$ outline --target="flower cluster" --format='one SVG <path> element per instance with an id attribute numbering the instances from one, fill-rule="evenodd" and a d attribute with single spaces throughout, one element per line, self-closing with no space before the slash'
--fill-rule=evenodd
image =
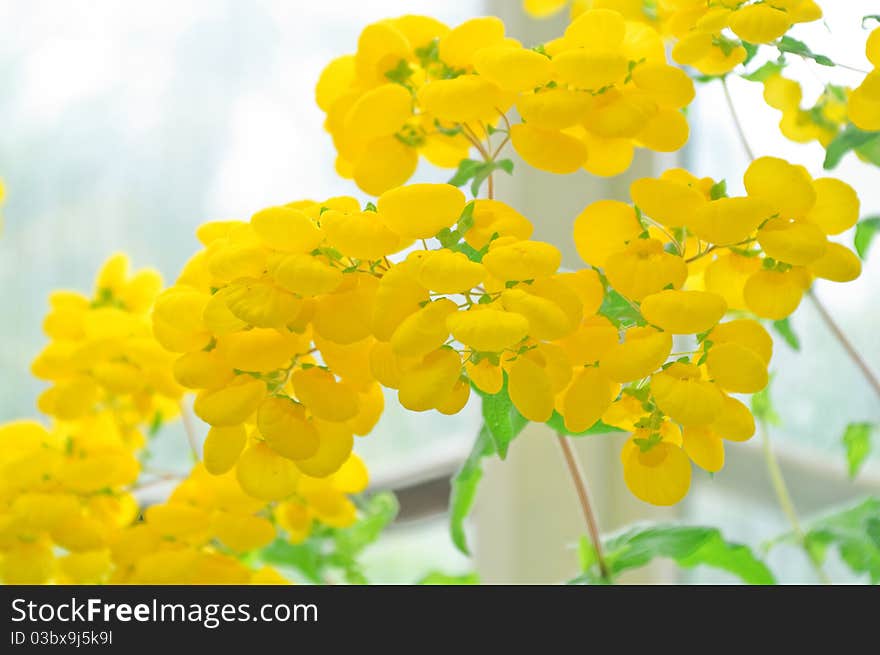
<path id="1" fill-rule="evenodd" d="M 134 448 L 142 445 L 144 439 L 138 427 L 177 415 L 182 390 L 170 374 L 171 358 L 152 336 L 149 313 L 162 285 L 161 277 L 155 270 L 145 269 L 130 275 L 128 259 L 121 253 L 109 259 L 98 274 L 92 298 L 73 291 L 54 291 L 50 297 L 50 311 L 43 322 L 43 328 L 50 341 L 33 361 L 31 369 L 34 376 L 52 383 L 37 400 L 38 409 L 59 421 L 76 421 L 104 411 L 112 416 Z"/>
<path id="2" fill-rule="evenodd" d="M 742 0 L 658 0 L 654 2 L 639 0 L 588 0 L 572 2 L 572 16 L 574 20 L 589 8 L 613 10 L 630 21 L 641 21 L 650 25 L 666 38 L 675 41 L 671 57 L 679 64 L 691 66 L 706 75 L 724 75 L 746 60 L 749 54 L 744 44 L 770 44 L 783 36 L 794 24 L 817 21 L 822 17 L 821 8 L 812 0 L 776 0 L 751 2 Z M 568 3 L 563 0 L 524 0 L 524 8 L 531 15 L 537 17 L 549 16 L 560 10 Z"/>
<path id="3" fill-rule="evenodd" d="M 417 184 L 390 190 L 363 212 L 353 198 L 332 198 L 322 203 L 298 202 L 259 211 L 247 222 L 208 223 L 198 233 L 206 248 L 190 261 L 177 283 L 158 299 L 154 313 L 154 334 L 168 349 L 182 354 L 174 365 L 175 376 L 185 387 L 198 390 L 194 411 L 212 427 L 205 444 L 205 468 L 218 475 L 234 469 L 244 491 L 257 498 L 281 501 L 293 492 L 301 475 L 320 478 L 334 474 L 351 453 L 353 434 L 367 435 L 384 409 L 380 385 L 397 390 L 400 404 L 413 411 L 459 412 L 468 400 L 472 384 L 487 395 L 499 392 L 507 374 L 512 402 L 529 420 L 546 421 L 552 416 L 557 395 L 569 386 L 573 363 L 559 341 L 574 333 L 585 316 L 594 315 L 602 302 L 603 288 L 595 271 L 558 274 L 561 255 L 552 245 L 530 240 L 532 223 L 502 202 L 482 199 L 467 203 L 463 192 L 448 184 Z M 430 249 L 426 240 L 436 237 L 441 247 Z"/>
<path id="4" fill-rule="evenodd" d="M 317 463 L 320 477 L 297 474 L 293 487 L 288 479 L 283 503 L 267 503 L 267 491 L 274 480 L 260 477 L 262 494 L 246 495 L 233 473 L 211 476 L 224 466 L 226 440 L 246 437 L 229 427 L 214 428 L 206 445 L 206 458 L 174 490 L 167 502 L 140 510 L 134 493 L 144 481 L 139 455 L 149 433 L 178 413 L 184 389 L 173 377 L 187 381 L 192 367 L 181 366 L 152 336 L 150 313 L 162 284 L 157 272 L 145 269 L 129 276 L 127 258 L 115 254 L 100 270 L 93 298 L 70 291 L 53 292 L 43 328 L 51 340 L 34 361 L 33 372 L 53 385 L 39 397 L 38 406 L 50 419 L 49 429 L 37 421 L 16 421 L 0 426 L 0 578 L 8 583 L 169 583 L 264 583 L 284 581 L 274 570 L 264 567 L 255 571 L 235 556 L 267 546 L 279 536 L 297 544 L 308 537 L 315 523 L 341 528 L 354 524 L 358 513 L 348 494 L 361 493 L 367 486 L 367 472 L 361 460 L 345 451 L 340 469 L 327 477 Z M 249 465 L 260 467 L 260 449 Z"/>
<path id="5" fill-rule="evenodd" d="M 682 71 L 667 64 L 660 34 L 643 22 L 627 21 L 616 11 L 596 10 L 582 13 L 559 38 L 531 50 L 505 34 L 503 22 L 493 17 L 471 19 L 452 29 L 432 19 L 410 15 L 369 25 L 361 34 L 356 54 L 337 58 L 326 67 L 316 87 L 317 102 L 327 115 L 325 125 L 338 151 L 337 171 L 374 196 L 407 181 L 416 169 L 419 152 L 435 165 L 454 169 L 466 157 L 471 146 L 482 148 L 481 141 L 496 132 L 505 132 L 519 154 L 533 166 L 556 173 L 570 173 L 583 168 L 597 175 L 615 175 L 629 168 L 635 145 L 662 152 L 677 150 L 688 140 L 688 124 L 681 110 L 694 96 L 693 83 Z M 505 114 L 515 105 L 523 122 L 511 126 Z"/>
<path id="6" fill-rule="evenodd" d="M 779 72 L 767 77 L 763 82 L 764 87 L 763 96 L 768 105 L 782 112 L 779 128 L 783 135 L 794 142 L 805 143 L 816 141 L 826 147 L 834 140 L 847 125 L 848 115 L 848 102 L 851 90 L 847 88 L 828 84 L 822 93 L 810 107 L 802 107 L 803 95 L 801 85 L 796 81 L 785 77 Z"/>
<path id="7" fill-rule="evenodd" d="M 367 484 L 367 472 L 359 459 L 353 455 L 336 474 L 326 479 L 301 478 L 294 497 L 270 507 L 263 501 L 245 493 L 232 473 L 217 475 L 209 474 L 202 465 L 196 465 L 187 479 L 180 483 L 165 502 L 146 508 L 143 522 L 131 524 L 117 536 L 112 547 L 112 556 L 116 566 L 112 582 L 126 584 L 287 584 L 287 580 L 271 567 L 250 568 L 239 557 L 266 546 L 276 540 L 279 526 L 291 542 L 298 543 L 308 537 L 313 519 L 334 527 L 347 527 L 355 521 L 356 509 L 346 494 L 362 492 Z"/>
<path id="8" fill-rule="evenodd" d="M 138 510 L 136 499 L 126 490 L 137 478 L 140 470 L 138 460 L 112 417 L 105 412 L 74 423 L 55 423 L 50 430 L 35 421 L 16 421 L 0 426 L 0 576 L 7 584 L 37 584 L 53 580 L 63 583 L 94 583 L 106 580 L 112 566 L 109 545 L 121 529 L 136 518 Z"/>
<path id="9" fill-rule="evenodd" d="M 676 504 L 688 491 L 691 474 L 688 458 L 710 473 L 722 468 L 724 460 L 723 440 L 741 441 L 752 437 L 755 423 L 747 407 L 730 394 L 752 394 L 766 387 L 773 340 L 759 322 L 749 317 L 720 322 L 730 309 L 767 319 L 781 320 L 795 310 L 814 276 L 840 282 L 854 279 L 860 272 L 859 258 L 845 247 L 829 241 L 826 235 L 840 233 L 857 222 L 859 202 L 853 189 L 832 177 L 812 180 L 804 168 L 768 156 L 755 161 L 744 174 L 746 197 L 727 197 L 724 187 L 707 178 L 699 179 L 680 169 L 668 170 L 657 179 L 637 179 L 629 188 L 634 206 L 615 201 L 591 203 L 576 219 L 573 236 L 582 259 L 604 274 L 607 283 L 635 310 L 619 344 L 615 327 L 603 324 L 604 339 L 594 332 L 589 340 L 597 349 L 592 376 L 624 386 L 619 397 L 596 408 L 605 423 L 633 432 L 622 453 L 626 482 L 636 496 L 653 504 Z M 681 353 L 672 354 L 675 335 L 685 347 Z"/>

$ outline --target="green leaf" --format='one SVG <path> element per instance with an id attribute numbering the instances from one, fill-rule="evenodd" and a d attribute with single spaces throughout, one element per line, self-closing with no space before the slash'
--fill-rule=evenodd
<path id="1" fill-rule="evenodd" d="M 483 162 L 481 161 L 469 159 L 462 159 L 455 173 L 447 183 L 460 188 L 473 178 L 479 168 L 483 166 Z"/>
<path id="2" fill-rule="evenodd" d="M 880 133 L 874 133 L 878 136 L 870 140 L 854 149 L 857 155 L 864 160 L 876 166 L 880 167 Z"/>
<path id="3" fill-rule="evenodd" d="M 872 15 L 867 15 L 862 18 L 862 27 L 864 28 L 866 27 L 866 23 L 872 20 L 876 21 L 880 24 L 880 14 L 874 14 Z"/>
<path id="4" fill-rule="evenodd" d="M 566 436 L 577 437 L 609 434 L 624 431 L 619 428 L 604 423 L 600 420 L 596 422 L 593 426 L 581 432 L 571 432 L 565 426 L 563 417 L 558 412 L 554 411 L 552 416 L 545 424 L 559 434 Z"/>
<path id="5" fill-rule="evenodd" d="M 781 53 L 790 53 L 812 60 L 821 65 L 830 67 L 835 66 L 834 62 L 826 56 L 819 54 L 813 53 L 805 43 L 786 35 L 779 39 L 776 43 L 777 47 Z"/>
<path id="6" fill-rule="evenodd" d="M 747 65 L 754 59 L 758 52 L 760 46 L 744 41 L 742 41 L 741 45 L 745 50 L 747 54 L 746 58 L 742 63 L 743 65 Z"/>
<path id="7" fill-rule="evenodd" d="M 829 547 L 836 547 L 842 560 L 857 574 L 868 574 L 872 584 L 880 583 L 880 498 L 868 498 L 854 507 L 842 510 L 815 521 L 810 524 L 805 535 L 805 543 L 811 552 L 815 554 L 820 562 L 824 560 Z M 793 535 L 785 535 L 790 540 Z"/>
<path id="8" fill-rule="evenodd" d="M 726 180 L 721 180 L 713 185 L 710 190 L 710 196 L 713 201 L 718 199 L 727 197 L 727 185 Z"/>
<path id="9" fill-rule="evenodd" d="M 450 536 L 455 546 L 464 554 L 470 555 L 467 543 L 464 527 L 464 521 L 469 513 L 475 499 L 478 486 L 483 474 L 481 459 L 495 453 L 492 437 L 485 424 L 480 430 L 471 452 L 459 470 L 452 479 L 449 505 L 450 521 Z"/>
<path id="10" fill-rule="evenodd" d="M 154 437 L 160 431 L 164 422 L 163 416 L 161 411 L 156 411 L 153 416 L 148 429 L 148 437 Z"/>
<path id="11" fill-rule="evenodd" d="M 718 528 L 696 526 L 660 525 L 633 528 L 616 537 L 607 540 L 605 544 L 606 562 L 613 577 L 625 571 L 643 567 L 658 557 L 672 559 L 681 567 L 688 568 L 704 565 L 731 573 L 747 584 L 776 584 L 774 576 L 764 563 L 746 545 L 726 541 Z"/>
<path id="12" fill-rule="evenodd" d="M 854 239 L 854 245 L 857 252 L 863 260 L 867 257 L 868 250 L 871 244 L 873 239 L 880 229 L 880 216 L 875 216 L 863 219 L 857 224 Z"/>
<path id="13" fill-rule="evenodd" d="M 608 288 L 598 313 L 607 318 L 617 327 L 627 327 L 635 325 L 645 325 L 646 323 L 639 311 L 618 292 L 615 290 Z"/>
<path id="14" fill-rule="evenodd" d="M 494 162 L 495 166 L 497 170 L 501 170 L 509 175 L 512 175 L 514 170 L 514 162 L 510 159 L 504 159 L 502 160 L 498 160 Z"/>
<path id="15" fill-rule="evenodd" d="M 470 573 L 458 575 L 451 575 L 437 571 L 432 571 L 416 583 L 419 585 L 476 585 L 480 584 L 479 576 L 475 573 Z"/>
<path id="16" fill-rule="evenodd" d="M 481 391 L 477 390 L 482 399 L 482 414 L 485 426 L 488 430 L 493 442 L 494 449 L 502 460 L 506 458 L 509 445 L 512 441 L 526 425 L 528 421 L 520 415 L 514 406 L 508 392 L 506 375 L 501 391 L 495 394 L 487 394 Z"/>
<path id="17" fill-rule="evenodd" d="M 846 450 L 848 466 L 848 470 L 850 478 L 855 478 L 868 455 L 869 455 L 872 447 L 871 440 L 872 433 L 875 426 L 867 422 L 858 422 L 856 423 L 850 423 L 846 428 L 842 438 L 842 442 Z"/>
<path id="18" fill-rule="evenodd" d="M 377 540 L 385 528 L 392 523 L 399 510 L 398 501 L 392 492 L 382 492 L 371 495 L 360 508 L 362 515 L 357 522 L 348 528 L 336 531 L 334 537 L 336 552 L 342 556 L 354 559 L 364 548 Z"/>
<path id="19" fill-rule="evenodd" d="M 858 148 L 863 147 L 870 142 L 879 138 L 878 133 L 865 132 L 850 124 L 831 141 L 826 148 L 826 155 L 823 165 L 823 169 L 830 170 L 836 167 L 847 153 Z"/>
<path id="20" fill-rule="evenodd" d="M 473 227 L 474 221 L 473 215 L 475 208 L 475 202 L 473 201 L 467 203 L 457 222 L 457 231 L 460 236 L 462 236 Z"/>
<path id="21" fill-rule="evenodd" d="M 780 73 L 784 69 L 785 65 L 784 60 L 780 59 L 775 61 L 768 61 L 751 73 L 745 74 L 741 76 L 744 79 L 755 82 L 764 82 L 771 77 Z"/>
<path id="22" fill-rule="evenodd" d="M 773 328 L 793 350 L 798 351 L 800 350 L 800 342 L 790 323 L 789 316 L 784 319 L 773 321 Z"/>
<path id="23" fill-rule="evenodd" d="M 279 538 L 260 552 L 260 559 L 264 562 L 271 565 L 278 565 L 295 568 L 309 581 L 316 584 L 323 584 L 325 580 L 322 573 L 323 559 L 320 540 L 311 538 L 300 544 L 293 544 L 283 539 Z"/>

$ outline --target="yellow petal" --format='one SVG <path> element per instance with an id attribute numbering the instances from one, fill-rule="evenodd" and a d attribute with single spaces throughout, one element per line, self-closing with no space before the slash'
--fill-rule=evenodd
<path id="1" fill-rule="evenodd" d="M 604 267 L 608 257 L 623 250 L 628 242 L 637 238 L 642 231 L 634 210 L 630 205 L 615 200 L 601 200 L 588 205 L 574 221 L 574 241 L 579 254 L 584 261 L 593 266 Z"/>
<path id="2" fill-rule="evenodd" d="M 511 141 L 518 154 L 528 163 L 536 168 L 558 174 L 567 174 L 575 172 L 587 161 L 587 150 L 585 145 L 582 141 L 559 130 L 552 130 L 525 123 L 521 123 L 511 126 Z"/>
<path id="3" fill-rule="evenodd" d="M 712 292 L 665 290 L 644 298 L 641 305 L 642 314 L 647 321 L 673 334 L 696 334 L 712 328 L 723 316 L 727 309 L 726 301 L 719 295 Z"/>
<path id="4" fill-rule="evenodd" d="M 684 450 L 693 462 L 705 470 L 713 473 L 722 469 L 724 464 L 724 447 L 722 439 L 707 426 L 685 426 L 682 432 L 682 442 Z"/>
<path id="5" fill-rule="evenodd" d="M 706 362 L 708 372 L 721 387 L 727 391 L 737 393 L 755 393 L 765 388 L 769 380 L 766 364 L 756 352 L 735 342 L 730 342 L 711 346 Z"/>

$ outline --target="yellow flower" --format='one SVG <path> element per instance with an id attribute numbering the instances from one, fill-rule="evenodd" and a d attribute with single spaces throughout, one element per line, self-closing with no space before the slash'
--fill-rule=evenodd
<path id="1" fill-rule="evenodd" d="M 441 229 L 451 226 L 457 221 L 465 206 L 465 196 L 459 189 L 447 184 L 416 184 L 397 188 L 382 194 L 377 201 L 378 212 L 394 232 L 408 238 L 417 239 L 434 237 Z"/>
<path id="2" fill-rule="evenodd" d="M 601 200 L 588 205 L 576 218 L 574 224 L 574 241 L 579 254 L 586 263 L 598 267 L 604 267 L 609 257 L 623 250 L 629 242 L 635 240 L 643 230 L 638 221 L 634 209 L 629 205 L 618 201 L 608 200 Z"/>
<path id="3" fill-rule="evenodd" d="M 600 359 L 600 368 L 612 380 L 622 383 L 640 379 L 646 377 L 658 369 L 666 360 L 672 350 L 672 338 L 670 334 L 647 327 L 636 327 L 626 331 L 624 342 L 616 345 L 605 353 Z"/>
<path id="4" fill-rule="evenodd" d="M 447 325 L 454 338 L 470 348 L 480 352 L 497 352 L 511 347 L 523 340 L 529 333 L 529 320 L 519 313 L 507 312 L 492 308 L 481 309 L 473 308 L 467 311 L 451 314 L 447 319 Z"/>
<path id="5" fill-rule="evenodd" d="M 686 496 L 690 486 L 691 474 L 691 466 L 688 457 L 680 446 L 662 441 L 644 452 L 632 439 L 625 443 L 621 453 L 625 481 L 630 491 L 639 499 L 655 505 L 666 506 L 673 505 L 679 502 Z"/>
<path id="6" fill-rule="evenodd" d="M 723 297 L 713 292 L 664 290 L 644 298 L 640 308 L 645 320 L 673 334 L 696 334 L 712 328 L 723 316 L 727 309 L 727 305 Z"/>
<path id="7" fill-rule="evenodd" d="M 684 425 L 704 425 L 713 422 L 721 412 L 722 396 L 719 390 L 710 382 L 703 380 L 697 365 L 677 362 L 651 377 L 651 391 L 657 406 L 674 420 Z"/>
<path id="8" fill-rule="evenodd" d="M 625 296 L 638 301 L 667 287 L 680 288 L 687 278 L 687 266 L 683 258 L 665 251 L 661 242 L 655 239 L 635 239 L 624 250 L 609 257 L 606 261 L 605 270 L 612 287 Z"/>
<path id="9" fill-rule="evenodd" d="M 562 402 L 562 413 L 566 428 L 574 433 L 586 430 L 599 420 L 611 404 L 617 393 L 618 386 L 608 379 L 598 367 L 590 367 L 581 369 L 565 392 Z"/>

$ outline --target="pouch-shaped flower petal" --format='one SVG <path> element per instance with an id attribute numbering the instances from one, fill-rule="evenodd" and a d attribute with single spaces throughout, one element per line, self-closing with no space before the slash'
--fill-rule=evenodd
<path id="1" fill-rule="evenodd" d="M 705 241 L 719 245 L 734 244 L 746 239 L 756 230 L 759 225 L 772 216 L 775 211 L 766 203 L 758 199 L 749 197 L 735 197 L 733 198 L 719 198 L 700 207 L 693 215 L 688 223 L 688 229 Z"/>
<path id="2" fill-rule="evenodd" d="M 828 243 L 827 239 L 821 230 L 813 224 L 777 218 L 766 222 L 758 232 L 757 239 L 766 255 L 783 262 L 796 266 L 806 265 L 816 260 L 824 254 Z"/>
<path id="3" fill-rule="evenodd" d="M 806 215 L 807 221 L 816 225 L 826 234 L 831 235 L 840 234 L 854 225 L 859 218 L 860 202 L 855 190 L 848 184 L 837 179 L 825 177 L 814 180 L 813 185 L 816 195 L 815 203 Z"/>
<path id="4" fill-rule="evenodd" d="M 485 246 L 496 233 L 500 237 L 512 237 L 518 240 L 526 240 L 530 238 L 533 232 L 533 225 L 528 219 L 508 205 L 498 200 L 486 199 L 476 199 L 474 203 L 474 209 L 472 214 L 473 225 L 464 235 L 465 241 L 474 248 L 479 250 Z"/>
<path id="5" fill-rule="evenodd" d="M 612 200 L 601 200 L 588 205 L 576 218 L 574 224 L 574 241 L 579 254 L 586 263 L 598 267 L 604 267 L 608 258 L 612 255 L 624 250 L 628 243 L 638 238 L 643 229 L 639 223 L 633 207 L 625 203 Z"/>
<path id="6" fill-rule="evenodd" d="M 228 386 L 217 389 L 201 391 L 196 397 L 194 404 L 194 413 L 211 426 L 234 426 L 242 423 L 251 416 L 266 395 L 266 386 L 264 382 L 242 374 Z"/>
<path id="7" fill-rule="evenodd" d="M 236 467 L 236 477 L 243 491 L 247 494 L 255 498 L 268 501 L 281 500 L 293 494 L 296 490 L 300 474 L 299 470 L 294 462 L 276 453 L 267 445 L 263 443 L 252 443 L 242 452 Z"/>
<path id="8" fill-rule="evenodd" d="M 494 276 L 502 281 L 533 280 L 552 275 L 557 271 L 561 262 L 561 253 L 557 248 L 547 243 L 536 241 L 516 241 L 516 242 L 491 248 L 482 261 L 483 266 Z"/>
<path id="9" fill-rule="evenodd" d="M 588 153 L 583 141 L 563 131 L 545 128 L 527 123 L 521 123 L 512 126 L 510 131 L 512 144 L 519 155 L 528 163 L 536 168 L 558 174 L 567 174 L 577 172 L 587 159 Z"/>
<path id="10" fill-rule="evenodd" d="M 482 48 L 476 51 L 474 57 L 474 66 L 477 72 L 504 90 L 515 92 L 526 92 L 549 81 L 553 75 L 553 65 L 548 57 L 533 50 L 502 45 Z"/>
<path id="11" fill-rule="evenodd" d="M 765 4 L 758 4 L 744 7 L 733 12 L 729 21 L 729 28 L 744 41 L 755 44 L 769 43 L 784 35 L 793 23 L 788 13 Z"/>
<path id="12" fill-rule="evenodd" d="M 404 319 L 395 331 L 391 339 L 392 350 L 396 355 L 406 357 L 422 357 L 443 345 L 449 336 L 449 330 L 445 319 L 458 310 L 456 304 L 448 298 L 442 298 L 436 301 L 429 303 Z"/>
<path id="13" fill-rule="evenodd" d="M 633 181 L 630 187 L 630 193 L 634 203 L 640 208 L 643 213 L 668 227 L 678 227 L 688 224 L 696 211 L 706 204 L 706 199 L 694 188 L 666 179 L 643 178 Z"/>
<path id="14" fill-rule="evenodd" d="M 521 314 L 503 311 L 499 309 L 473 309 L 452 314 L 447 319 L 447 326 L 456 340 L 479 352 L 497 352 L 513 346 L 523 340 L 529 334 L 529 320 Z"/>
<path id="15" fill-rule="evenodd" d="M 297 460 L 309 457 L 316 453 L 320 442 L 317 431 L 307 419 L 304 405 L 299 405 L 288 398 L 275 396 L 264 399 L 257 412 L 257 427 L 269 446 L 277 453 L 289 459 Z"/>
<path id="16" fill-rule="evenodd" d="M 780 320 L 788 316 L 797 309 L 803 296 L 804 290 L 796 274 L 791 271 L 783 272 L 768 270 L 758 270 L 747 279 L 743 291 L 743 295 L 748 308 L 760 317 L 775 320 Z"/>
<path id="17" fill-rule="evenodd" d="M 256 234 L 264 244 L 274 249 L 287 251 L 304 253 L 309 252 L 318 246 L 323 239 L 323 235 L 311 219 L 302 212 L 292 208 L 282 206 L 268 208 L 256 213 L 251 217 L 250 224 Z"/>
<path id="18" fill-rule="evenodd" d="M 748 348 L 757 354 L 765 364 L 769 364 L 773 350 L 773 342 L 772 338 L 765 328 L 757 321 L 750 319 L 736 319 L 718 325 L 713 329 L 708 338 L 715 345 L 732 342 Z"/>
<path id="19" fill-rule="evenodd" d="M 675 363 L 651 377 L 651 390 L 657 406 L 674 420 L 683 425 L 704 425 L 713 422 L 720 413 L 722 404 L 722 394 L 713 384 L 702 379 L 699 368 L 693 364 Z"/>
<path id="20" fill-rule="evenodd" d="M 611 286 L 620 293 L 631 299 L 639 301 L 649 295 L 657 293 L 670 285 L 674 288 L 681 288 L 687 277 L 687 265 L 682 257 L 666 252 L 661 242 L 655 239 L 635 239 L 623 251 L 609 257 L 606 262 L 605 271 Z"/>
<path id="21" fill-rule="evenodd" d="M 816 201 L 816 196 L 810 176 L 804 168 L 793 165 L 782 159 L 773 157 L 761 157 L 751 163 L 744 176 L 744 184 L 749 196 L 764 201 L 780 214 L 784 219 L 805 217 Z"/>
<path id="22" fill-rule="evenodd" d="M 407 372 L 400 382 L 398 394 L 398 399 L 403 406 L 413 411 L 426 411 L 436 407 L 452 390 L 461 375 L 461 360 L 458 353 L 448 348 L 441 348 L 426 356 L 422 361 Z"/>
<path id="23" fill-rule="evenodd" d="M 688 425 L 682 431 L 682 445 L 689 458 L 702 469 L 713 473 L 722 469 L 724 464 L 724 445 L 722 439 L 709 426 L 702 426 Z"/>
<path id="24" fill-rule="evenodd" d="M 457 221 L 465 206 L 465 195 L 457 188 L 448 184 L 434 184 L 425 183 L 410 185 L 393 189 L 382 194 L 377 201 L 378 212 L 394 232 L 403 236 L 414 239 L 429 238 L 437 234 L 441 229 L 452 226 Z"/>
<path id="25" fill-rule="evenodd" d="M 331 372 L 316 366 L 308 368 L 301 368 L 294 371 L 291 376 L 291 382 L 297 397 L 308 409 L 313 416 L 329 421 L 338 422 L 346 421 L 354 417 L 358 412 L 357 394 L 351 386 L 337 380 Z"/>
<path id="26" fill-rule="evenodd" d="M 505 31 L 504 23 L 498 17 L 481 17 L 468 20 L 454 28 L 441 38 L 438 44 L 440 59 L 448 65 L 457 68 L 466 68 L 472 65 L 474 54 L 480 49 L 497 45 L 503 42 Z"/>
<path id="27" fill-rule="evenodd" d="M 707 369 L 711 377 L 726 391 L 737 393 L 755 393 L 765 388 L 769 380 L 766 364 L 756 352 L 738 343 L 730 342 L 711 346 L 706 361 Z"/>
<path id="28" fill-rule="evenodd" d="M 637 498 L 653 505 L 668 506 L 676 504 L 686 496 L 689 489 L 691 478 L 691 464 L 682 447 L 662 442 L 658 443 L 646 452 L 642 452 L 637 444 L 630 441 L 626 442 L 621 453 L 625 481 L 628 488 Z"/>
<path id="29" fill-rule="evenodd" d="M 666 360 L 672 350 L 672 336 L 668 333 L 658 331 L 652 328 L 630 328 L 626 333 L 624 342 L 613 347 L 600 359 L 600 367 L 606 375 L 614 381 L 622 383 L 640 379 L 646 377 L 658 369 Z"/>
<path id="30" fill-rule="evenodd" d="M 321 215 L 320 222 L 329 244 L 337 249 L 348 257 L 364 260 L 376 260 L 398 251 L 402 245 L 400 237 L 388 227 L 380 215 L 375 212 L 367 212 L 345 213 L 332 210 L 328 210 Z"/>
<path id="31" fill-rule="evenodd" d="M 748 407 L 737 399 L 724 395 L 720 413 L 711 425 L 712 431 L 722 438 L 731 441 L 745 441 L 751 438 L 755 432 L 755 420 Z"/>
<path id="32" fill-rule="evenodd" d="M 302 473 L 315 478 L 324 478 L 337 472 L 350 457 L 353 446 L 353 435 L 350 427 L 346 423 L 331 422 L 315 419 L 314 424 L 318 432 L 319 438 L 318 450 L 311 456 L 305 459 L 297 460 L 296 466 Z"/>
<path id="33" fill-rule="evenodd" d="M 207 471 L 213 475 L 221 475 L 231 470 L 235 465 L 246 443 L 247 435 L 245 428 L 241 425 L 222 427 L 213 427 L 209 430 L 203 446 L 203 463 Z"/>
<path id="34" fill-rule="evenodd" d="M 554 408 L 554 391 L 551 379 L 546 370 L 532 359 L 521 355 L 510 367 L 508 374 L 508 391 L 512 402 L 519 412 L 528 420 L 538 422 L 546 422 L 552 415 Z"/>
<path id="35" fill-rule="evenodd" d="M 582 368 L 577 374 L 565 393 L 562 404 L 562 412 L 566 428 L 572 432 L 581 432 L 589 428 L 598 421 L 614 400 L 618 387 L 597 367 Z"/>
<path id="36" fill-rule="evenodd" d="M 862 266 L 861 261 L 856 254 L 846 247 L 837 243 L 829 242 L 823 255 L 809 264 L 807 268 L 813 275 L 836 282 L 846 282 L 854 280 L 861 274 Z"/>
<path id="37" fill-rule="evenodd" d="M 646 297 L 642 302 L 641 307 L 642 314 L 647 321 L 673 334 L 696 334 L 712 328 L 723 316 L 727 309 L 726 301 L 720 295 L 705 291 L 692 291 L 664 290 Z"/>
<path id="38" fill-rule="evenodd" d="M 481 283 L 486 276 L 486 272 L 482 265 L 469 259 L 462 253 L 444 249 L 428 252 L 420 261 L 418 269 L 418 281 L 426 288 L 439 293 L 457 293 L 470 290 Z"/>

